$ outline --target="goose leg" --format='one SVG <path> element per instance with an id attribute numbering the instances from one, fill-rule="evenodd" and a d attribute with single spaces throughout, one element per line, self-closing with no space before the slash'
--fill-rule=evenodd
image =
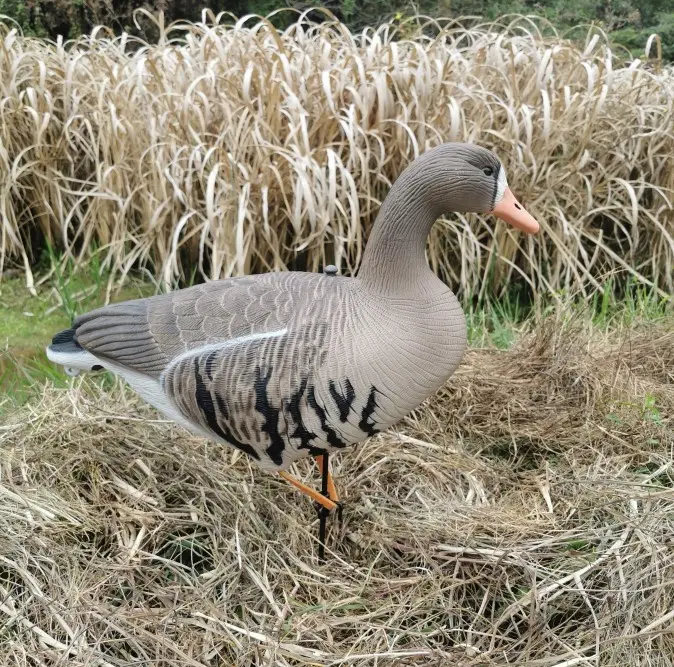
<path id="1" fill-rule="evenodd" d="M 287 472 L 283 471 L 278 472 L 280 476 L 303 493 L 319 504 L 319 560 L 321 563 L 325 562 L 325 545 L 326 523 L 328 514 L 331 510 L 338 509 L 338 519 L 341 518 L 341 503 L 338 502 L 338 496 L 332 475 L 329 470 L 328 454 L 318 455 L 315 459 L 321 473 L 322 483 L 320 492 L 298 480 Z"/>
<path id="2" fill-rule="evenodd" d="M 334 481 L 333 483 L 329 470 L 327 451 L 326 453 L 316 458 L 318 464 L 321 471 L 322 482 L 321 489 L 321 494 L 325 497 L 330 498 L 329 489 L 331 485 L 334 493 Z M 319 507 L 319 546 L 318 555 L 319 563 L 325 563 L 325 547 L 326 523 L 329 510 L 324 506 Z"/>
<path id="3" fill-rule="evenodd" d="M 334 509 L 337 507 L 337 503 L 321 493 L 298 480 L 288 473 L 280 470 L 279 475 L 293 486 L 312 499 L 321 505 L 329 511 Z"/>
<path id="4" fill-rule="evenodd" d="M 328 464 L 328 453 L 324 455 L 320 455 L 315 458 L 317 464 L 322 475 L 325 475 L 325 469 L 327 468 L 327 487 L 322 490 L 323 495 L 327 495 L 331 500 L 337 503 L 339 499 L 332 475 L 327 467 Z"/>

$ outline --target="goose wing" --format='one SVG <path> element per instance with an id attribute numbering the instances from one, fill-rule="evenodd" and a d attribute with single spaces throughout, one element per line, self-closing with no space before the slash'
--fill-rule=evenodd
<path id="1" fill-rule="evenodd" d="M 117 304 L 81 316 L 74 323 L 75 342 L 102 362 L 111 360 L 111 369 L 123 375 L 126 368 L 152 378 L 152 392 L 140 381 L 133 385 L 142 396 L 172 418 L 195 431 L 231 445 L 251 456 L 267 469 L 281 469 L 300 456 L 343 447 L 376 432 L 374 418 L 376 407 L 376 388 L 349 380 L 347 359 L 341 352 L 348 310 L 343 304 L 347 279 L 304 273 L 271 274 L 221 281 L 155 297 Z M 334 373 L 334 378 L 323 379 L 326 372 Z"/>
<path id="2" fill-rule="evenodd" d="M 174 358 L 191 350 L 245 336 L 280 329 L 291 315 L 293 298 L 290 274 L 266 274 L 212 282 L 167 294 L 110 305 L 82 315 L 75 320 L 73 327 L 76 343 L 102 361 L 109 360 L 120 366 L 158 378 Z"/>

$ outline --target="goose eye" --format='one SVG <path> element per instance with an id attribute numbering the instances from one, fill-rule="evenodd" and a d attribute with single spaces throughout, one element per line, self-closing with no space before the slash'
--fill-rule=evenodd
<path id="1" fill-rule="evenodd" d="M 483 168 L 483 173 L 488 176 L 492 176 L 494 172 L 492 168 L 490 167 L 487 167 Z"/>

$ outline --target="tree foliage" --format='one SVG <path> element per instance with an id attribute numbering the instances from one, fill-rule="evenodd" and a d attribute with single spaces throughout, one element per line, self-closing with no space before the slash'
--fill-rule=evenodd
<path id="1" fill-rule="evenodd" d="M 96 25 L 106 25 L 116 32 L 138 33 L 133 20 L 134 11 L 141 8 L 153 13 L 164 12 L 166 24 L 177 20 L 200 21 L 204 7 L 216 12 L 229 12 L 238 16 L 251 13 L 265 15 L 276 9 L 287 7 L 302 9 L 318 6 L 327 8 L 341 20 L 354 28 L 375 24 L 400 12 L 411 14 L 420 13 L 435 16 L 475 15 L 490 19 L 509 13 L 537 14 L 546 17 L 561 30 L 582 23 L 594 22 L 610 31 L 615 31 L 629 48 L 642 48 L 649 30 L 662 30 L 667 36 L 665 47 L 670 48 L 674 15 L 674 0 L 417 0 L 329 0 L 323 3 L 288 0 L 128 0 L 0 0 L 0 13 L 15 21 L 25 33 L 55 39 L 59 35 L 69 39 L 88 32 Z M 141 20 L 141 30 L 146 38 L 152 36 L 152 24 Z M 289 13 L 285 20 L 292 20 Z"/>

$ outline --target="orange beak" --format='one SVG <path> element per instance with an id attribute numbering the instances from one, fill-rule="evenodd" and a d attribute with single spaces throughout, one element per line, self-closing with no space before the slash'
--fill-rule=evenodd
<path id="1" fill-rule="evenodd" d="M 522 206 L 517 200 L 510 189 L 506 188 L 501 200 L 492 211 L 492 213 L 512 226 L 529 234 L 534 234 L 538 232 L 540 228 L 539 224 Z"/>

